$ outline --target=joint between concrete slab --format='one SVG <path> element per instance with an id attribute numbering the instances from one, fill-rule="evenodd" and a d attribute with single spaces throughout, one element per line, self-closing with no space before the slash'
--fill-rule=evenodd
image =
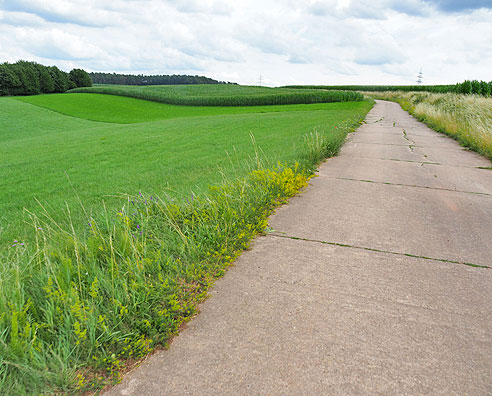
<path id="1" fill-rule="evenodd" d="M 327 178 L 342 180 L 353 181 L 368 183 L 381 184 L 386 185 L 406 187 L 417 188 L 444 191 L 467 194 L 480 195 L 491 196 L 492 194 L 480 192 L 468 191 L 450 189 L 444 188 L 434 187 L 415 185 L 387 182 L 380 182 L 372 180 L 360 179 L 349 178 L 343 177 L 328 177 Z M 422 163 L 423 166 L 426 163 Z"/>
<path id="2" fill-rule="evenodd" d="M 345 157 L 356 158 L 371 160 L 390 161 L 399 162 L 410 163 L 414 163 L 428 165 L 444 165 L 438 162 L 424 161 L 406 160 L 394 158 L 387 158 L 369 157 L 344 154 Z M 446 166 L 472 169 L 476 169 L 478 167 L 466 167 L 462 166 L 446 165 Z"/>
<path id="3" fill-rule="evenodd" d="M 492 269 L 490 266 L 467 262 L 447 259 L 430 257 L 418 255 L 407 253 L 398 252 L 375 248 L 354 245 L 350 244 L 346 244 L 342 243 L 318 240 L 307 238 L 291 236 L 277 231 L 273 231 L 266 236 L 269 236 L 288 239 L 307 242 L 318 243 L 333 246 L 356 249 L 372 252 L 395 255 L 400 256 L 439 262 L 454 264 L 458 264 L 472 267 L 477 268 L 488 269 Z"/>
<path id="4" fill-rule="evenodd" d="M 358 144 L 367 144 L 383 146 L 393 146 L 404 147 L 408 147 L 408 145 L 402 144 L 381 143 L 368 142 L 354 141 L 356 142 L 352 141 L 349 143 Z M 413 145 L 412 146 L 413 148 L 417 147 L 418 148 L 422 148 L 425 146 Z"/>

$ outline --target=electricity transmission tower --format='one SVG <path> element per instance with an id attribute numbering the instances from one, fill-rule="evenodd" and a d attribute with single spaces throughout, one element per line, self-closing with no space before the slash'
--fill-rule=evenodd
<path id="1" fill-rule="evenodd" d="M 422 68 L 421 68 L 418 74 L 417 84 L 422 84 L 423 82 L 423 75 Z"/>
<path id="2" fill-rule="evenodd" d="M 262 76 L 260 73 L 259 80 L 259 86 L 262 86 Z"/>

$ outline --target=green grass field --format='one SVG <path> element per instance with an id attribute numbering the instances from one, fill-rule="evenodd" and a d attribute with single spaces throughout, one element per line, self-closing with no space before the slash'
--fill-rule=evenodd
<path id="1" fill-rule="evenodd" d="M 132 97 L 169 104 L 199 106 L 242 106 L 265 105 L 305 104 L 356 101 L 363 101 L 363 95 L 357 92 L 309 89 L 270 88 L 266 87 L 231 85 L 208 85 L 184 85 L 148 86 L 99 85 L 91 87 L 75 89 L 69 92 L 100 93 Z"/>
<path id="2" fill-rule="evenodd" d="M 302 105 L 222 108 L 208 107 L 177 107 L 173 114 L 174 106 L 117 96 L 78 94 L 58 94 L 28 97 L 0 99 L 0 170 L 0 217 L 3 243 L 23 237 L 24 221 L 23 208 L 39 213 L 41 208 L 36 199 L 57 219 L 62 218 L 65 201 L 70 206 L 74 217 L 80 224 L 83 213 L 78 203 L 80 199 L 90 214 L 102 206 L 103 199 L 110 208 L 118 209 L 122 194 L 135 194 L 139 191 L 162 195 L 184 196 L 192 191 L 198 193 L 209 185 L 221 183 L 221 171 L 233 177 L 244 174 L 249 160 L 255 156 L 251 139 L 253 135 L 266 160 L 293 162 L 297 154 L 296 146 L 301 144 L 305 134 L 316 129 L 327 132 L 336 125 L 362 114 L 368 107 L 367 102 Z M 72 116 L 68 117 L 25 102 L 32 102 Z M 122 122 L 133 124 L 115 125 L 119 107 Z M 140 122 L 148 110 L 151 122 Z M 104 122 L 93 122 L 84 118 L 94 118 Z M 185 117 L 187 108 L 191 117 Z"/>
<path id="3" fill-rule="evenodd" d="M 355 127 L 373 105 L 368 101 L 299 105 L 240 107 L 183 107 L 109 95 L 85 94 L 64 94 L 0 99 L 0 394 L 24 395 L 77 394 L 96 390 L 117 379 L 129 360 L 142 358 L 158 345 L 165 345 L 183 321 L 194 315 L 207 290 L 257 234 L 265 230 L 268 216 L 273 209 L 304 187 L 319 161 L 336 153 L 350 128 Z M 32 219 L 27 216 L 24 208 L 37 215 Z M 49 218 L 44 215 L 41 205 L 46 208 Z"/>

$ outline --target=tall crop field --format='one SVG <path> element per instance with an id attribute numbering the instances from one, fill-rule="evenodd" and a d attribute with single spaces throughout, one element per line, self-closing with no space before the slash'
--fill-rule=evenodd
<path id="1" fill-rule="evenodd" d="M 79 92 L 108 94 L 125 96 L 177 105 L 208 106 L 243 106 L 266 105 L 302 104 L 359 101 L 363 100 L 363 96 L 359 92 L 337 91 L 324 91 L 309 89 L 293 89 L 230 85 L 220 84 L 222 85 L 185 85 L 163 86 L 133 86 L 101 85 L 85 88 L 78 88 L 71 91 L 75 93 Z"/>

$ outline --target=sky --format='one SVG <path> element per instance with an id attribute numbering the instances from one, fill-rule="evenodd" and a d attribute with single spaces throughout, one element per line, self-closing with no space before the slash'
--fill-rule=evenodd
<path id="1" fill-rule="evenodd" d="M 172 0 L 0 0 L 0 62 L 14 62 L 20 59 L 34 61 L 46 65 L 55 65 L 67 71 L 73 68 L 82 68 L 88 71 L 112 72 L 130 74 L 180 74 L 203 75 L 220 80 L 252 85 L 261 85 L 274 86 L 297 84 L 414 84 L 421 69 L 424 84 L 453 84 L 467 79 L 492 80 L 492 0 L 304 0 Z"/>

